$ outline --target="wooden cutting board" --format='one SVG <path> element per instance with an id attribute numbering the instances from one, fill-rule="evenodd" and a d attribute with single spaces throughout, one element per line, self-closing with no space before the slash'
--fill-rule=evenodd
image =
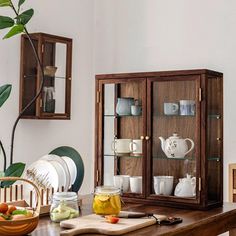
<path id="1" fill-rule="evenodd" d="M 82 234 L 87 233 L 95 233 L 109 235 L 119 235 L 127 233 L 145 227 L 155 224 L 156 224 L 156 219 L 152 218 L 154 217 L 148 218 L 120 218 L 119 222 L 115 224 L 113 224 L 106 222 L 105 218 L 98 215 L 93 214 L 81 217 L 63 221 L 59 225 L 64 228 L 68 228 L 68 230 L 65 230 L 60 233 L 61 236 L 70 236 Z M 166 219 L 166 216 L 162 215 L 155 215 L 156 218 L 161 221 L 161 220 Z"/>

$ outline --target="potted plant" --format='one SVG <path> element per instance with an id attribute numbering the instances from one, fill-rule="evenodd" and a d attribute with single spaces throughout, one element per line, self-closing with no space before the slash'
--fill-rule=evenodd
<path id="1" fill-rule="evenodd" d="M 2 150 L 4 158 L 4 171 L 0 172 L 0 176 L 13 176 L 20 177 L 24 171 L 25 165 L 24 163 L 14 163 L 13 159 L 14 141 L 14 137 L 16 128 L 19 121 L 21 117 L 24 113 L 36 100 L 41 94 L 44 82 L 44 72 L 43 67 L 33 43 L 29 33 L 28 32 L 26 26 L 34 14 L 34 10 L 31 8 L 27 10 L 22 12 L 21 8 L 25 1 L 26 0 L 17 0 L 17 4 L 10 0 L 0 0 L 0 7 L 6 7 L 11 9 L 13 13 L 13 16 L 0 16 L 0 30 L 8 29 L 8 31 L 2 39 L 7 39 L 19 34 L 24 33 L 26 34 L 28 38 L 41 71 L 43 80 L 42 78 L 41 82 L 40 87 L 35 96 L 25 107 L 22 111 L 17 117 L 13 126 L 11 137 L 10 162 L 10 166 L 6 169 L 6 156 L 4 148 L 0 140 L 0 146 Z M 11 85 L 7 84 L 0 87 L 0 108 L 8 98 L 11 92 Z M 0 187 L 9 185 L 13 182 L 2 182 Z"/>

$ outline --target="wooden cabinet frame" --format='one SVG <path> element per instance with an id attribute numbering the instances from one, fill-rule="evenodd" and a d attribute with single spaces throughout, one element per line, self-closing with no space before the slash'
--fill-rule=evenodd
<path id="1" fill-rule="evenodd" d="M 42 33 L 34 33 L 30 35 L 34 43 L 40 60 L 45 67 L 45 61 L 49 56 L 46 55 L 45 48 L 46 42 L 51 44 L 55 47 L 56 43 L 66 44 L 66 54 L 65 77 L 65 113 L 49 113 L 43 112 L 42 107 L 42 94 L 38 98 L 34 104 L 20 117 L 26 119 L 70 119 L 71 107 L 71 93 L 72 59 L 72 39 L 64 37 Z M 26 35 L 21 35 L 21 51 L 20 74 L 20 99 L 19 108 L 20 112 L 24 109 L 25 105 L 29 102 L 39 89 L 41 82 L 42 76 L 41 72 L 40 67 L 35 59 L 31 46 L 29 46 L 29 41 Z M 33 77 L 30 82 L 27 83 L 27 72 L 32 70 L 35 75 L 35 82 Z M 51 58 L 55 57 L 55 48 L 53 48 L 51 54 L 52 54 Z M 31 59 L 26 62 L 26 57 Z"/>
<path id="2" fill-rule="evenodd" d="M 95 140 L 95 186 L 103 185 L 103 173 L 104 169 L 103 156 L 103 113 L 104 85 L 108 84 L 125 83 L 135 81 L 142 82 L 142 95 L 144 99 L 142 104 L 143 112 L 143 135 L 151 138 L 143 143 L 143 167 L 142 171 L 143 177 L 143 194 L 138 195 L 131 193 L 124 194 L 123 199 L 128 202 L 140 202 L 144 203 L 193 208 L 198 209 L 207 209 L 213 207 L 221 206 L 223 197 L 223 73 L 202 69 L 200 70 L 170 71 L 158 72 L 125 73 L 115 74 L 96 75 L 96 95 Z M 193 81 L 196 85 L 196 111 L 197 116 L 195 121 L 196 125 L 195 139 L 196 149 L 196 198 L 184 198 L 172 196 L 155 195 L 151 193 L 152 185 L 152 146 L 151 148 L 152 124 L 151 120 L 152 114 L 152 82 L 162 82 L 164 81 Z M 216 119 L 218 123 L 219 129 L 218 133 L 209 134 L 210 126 L 215 126 L 209 120 L 209 116 L 212 116 L 209 111 L 209 106 L 214 106 L 216 102 L 218 107 L 220 107 L 219 115 Z M 207 141 L 210 134 L 211 138 L 215 134 L 220 136 L 216 137 L 220 152 L 219 158 L 209 158 L 210 153 L 215 148 Z M 213 171 L 217 171 L 216 176 L 219 185 L 215 186 L 212 181 Z M 210 83 L 211 79 L 217 79 L 217 85 Z M 210 199 L 215 191 L 217 195 L 213 201 Z M 215 103 L 214 96 L 218 96 Z"/>

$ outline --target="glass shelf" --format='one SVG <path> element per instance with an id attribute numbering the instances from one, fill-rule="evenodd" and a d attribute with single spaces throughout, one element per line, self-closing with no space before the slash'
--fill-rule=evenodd
<path id="1" fill-rule="evenodd" d="M 125 154 L 104 154 L 104 156 L 118 157 L 122 157 L 137 158 L 142 158 L 143 156 L 144 155 L 139 155 Z"/>
<path id="2" fill-rule="evenodd" d="M 104 117 L 112 117 L 116 118 L 123 117 L 142 117 L 142 115 L 115 115 L 105 114 Z"/>
<path id="3" fill-rule="evenodd" d="M 221 115 L 219 114 L 212 114 L 207 116 L 210 118 L 215 119 L 221 119 Z"/>
<path id="4" fill-rule="evenodd" d="M 157 159 L 161 159 L 165 160 L 163 159 L 170 160 L 195 160 L 195 157 L 190 157 L 176 158 L 171 158 L 160 156 L 153 156 L 152 158 Z"/>
<path id="5" fill-rule="evenodd" d="M 178 114 L 172 115 L 158 114 L 157 117 L 195 117 L 195 115 L 182 115 Z"/>
<path id="6" fill-rule="evenodd" d="M 66 79 L 66 77 L 59 76 L 55 76 L 51 77 L 52 76 L 46 76 L 46 75 L 43 77 L 47 78 L 51 78 L 62 79 Z M 37 77 L 36 73 L 35 75 L 24 75 L 24 78 L 28 78 Z"/>
<path id="7" fill-rule="evenodd" d="M 159 156 L 153 156 L 154 159 L 159 159 L 174 160 L 195 160 L 195 157 L 190 157 L 176 158 L 161 157 Z M 210 161 L 220 161 L 220 157 L 208 157 L 207 160 Z"/>

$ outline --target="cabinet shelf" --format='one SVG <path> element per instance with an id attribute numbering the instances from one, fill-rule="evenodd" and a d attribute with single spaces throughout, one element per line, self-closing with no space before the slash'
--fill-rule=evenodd
<path id="1" fill-rule="evenodd" d="M 154 159 L 173 160 L 196 160 L 196 158 L 194 157 L 190 157 L 176 158 L 170 158 L 157 156 L 153 156 Z M 207 160 L 210 161 L 220 161 L 221 158 L 219 157 L 208 157 Z"/>
<path id="2" fill-rule="evenodd" d="M 46 75 L 43 77 L 48 78 L 62 79 L 66 79 L 66 77 L 60 76 L 46 76 Z M 24 75 L 24 78 L 28 79 L 31 78 L 35 78 L 38 76 L 35 74 L 31 74 L 33 75 Z"/>
<path id="3" fill-rule="evenodd" d="M 129 117 L 142 117 L 142 115 L 115 115 L 105 114 L 104 117 L 111 117 L 116 118 Z"/>
<path id="4" fill-rule="evenodd" d="M 221 115 L 219 114 L 211 114 L 207 116 L 210 118 L 213 119 L 221 119 Z"/>
<path id="5" fill-rule="evenodd" d="M 163 118 L 169 117 L 167 118 L 172 117 L 189 117 L 193 118 L 196 116 L 194 115 L 179 115 L 181 114 L 171 115 L 160 114 L 156 117 L 165 117 Z"/>
<path id="6" fill-rule="evenodd" d="M 122 154 L 104 154 L 104 156 L 118 157 L 122 157 L 137 158 L 141 158 L 144 156 L 142 155 L 136 155 Z"/>

